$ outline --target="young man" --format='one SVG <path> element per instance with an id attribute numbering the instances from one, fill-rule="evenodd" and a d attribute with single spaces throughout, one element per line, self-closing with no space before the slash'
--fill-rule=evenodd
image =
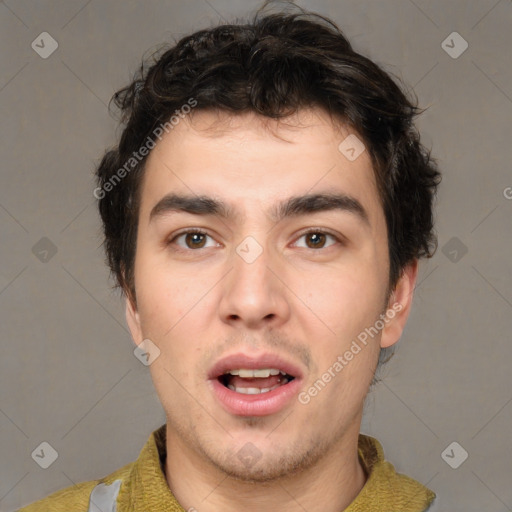
<path id="1" fill-rule="evenodd" d="M 434 248 L 432 205 L 440 175 L 422 144 L 412 122 L 418 111 L 391 78 L 374 63 L 354 51 L 342 34 L 329 20 L 305 13 L 258 15 L 251 24 L 222 26 L 190 35 L 164 53 L 114 97 L 127 123 L 118 146 L 106 153 L 97 171 L 99 205 L 110 267 L 126 297 L 126 316 L 134 341 L 146 359 L 168 422 L 152 434 L 138 459 L 103 479 L 73 486 L 22 510 L 27 512 L 44 511 L 249 511 L 397 512 L 430 510 L 435 494 L 415 480 L 395 472 L 377 440 L 359 433 L 364 402 L 383 351 L 399 341 L 411 307 L 419 258 L 432 255 Z"/>

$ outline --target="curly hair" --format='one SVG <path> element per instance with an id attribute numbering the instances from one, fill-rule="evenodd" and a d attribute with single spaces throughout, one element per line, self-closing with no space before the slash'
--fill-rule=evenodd
<path id="1" fill-rule="evenodd" d="M 257 13 L 251 21 L 224 25 L 198 31 L 159 51 L 141 65 L 132 82 L 114 95 L 112 101 L 119 110 L 123 131 L 118 145 L 106 152 L 96 171 L 100 214 L 103 222 L 105 248 L 110 269 L 118 285 L 136 305 L 134 267 L 141 183 L 146 157 L 133 161 L 133 155 L 155 131 L 193 98 L 197 109 L 215 109 L 235 114 L 252 111 L 269 118 L 282 119 L 306 107 L 320 108 L 353 129 L 363 140 L 371 158 L 379 195 L 387 225 L 390 266 L 388 292 L 394 288 L 406 264 L 421 257 L 432 257 L 438 244 L 433 229 L 433 200 L 441 178 L 435 162 L 421 142 L 413 121 L 421 111 L 391 76 L 371 60 L 356 52 L 336 24 L 327 18 L 300 9 L 301 12 Z M 123 173 L 123 178 L 112 185 L 112 180 L 130 158 L 134 167 Z"/>

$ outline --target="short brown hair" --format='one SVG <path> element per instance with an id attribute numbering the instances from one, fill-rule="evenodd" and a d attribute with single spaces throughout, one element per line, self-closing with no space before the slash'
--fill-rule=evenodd
<path id="1" fill-rule="evenodd" d="M 422 145 L 413 121 L 420 111 L 391 77 L 376 64 L 355 51 L 338 27 L 327 18 L 301 10 L 295 13 L 256 14 L 250 23 L 229 24 L 195 32 L 153 56 L 150 63 L 143 63 L 132 82 L 114 95 L 113 102 L 120 111 L 124 129 L 118 145 L 106 152 L 97 170 L 97 186 L 102 190 L 159 126 L 169 121 L 170 117 L 193 97 L 197 103 L 196 109 L 217 109 L 235 114 L 250 111 L 272 118 L 283 118 L 305 107 L 320 107 L 355 130 L 362 137 L 371 157 L 387 225 L 390 263 L 389 289 L 394 288 L 404 266 L 416 258 L 433 256 L 437 245 L 433 229 L 433 200 L 441 177 L 429 151 Z M 103 223 L 107 258 L 116 282 L 136 304 L 134 266 L 141 184 L 146 158 L 143 158 L 99 200 L 99 209 Z"/>

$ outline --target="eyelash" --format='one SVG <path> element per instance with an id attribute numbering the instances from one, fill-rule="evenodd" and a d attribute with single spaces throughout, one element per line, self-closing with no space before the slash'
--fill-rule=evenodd
<path id="1" fill-rule="evenodd" d="M 338 243 L 343 243 L 340 237 L 328 231 L 322 229 L 316 228 L 309 228 L 309 229 L 301 233 L 296 240 L 298 240 L 303 237 L 309 234 L 320 234 L 328 236 L 334 239 Z M 167 243 L 167 245 L 172 245 L 179 238 L 185 235 L 190 234 L 199 234 L 207 236 L 213 239 L 209 234 L 202 230 L 198 228 L 190 228 L 177 234 L 171 239 Z M 185 248 L 178 246 L 178 251 L 187 252 L 198 251 L 204 248 L 193 249 Z M 326 247 L 322 247 L 319 249 L 309 248 L 305 248 L 317 252 L 322 249 L 327 249 L 333 245 Z"/>

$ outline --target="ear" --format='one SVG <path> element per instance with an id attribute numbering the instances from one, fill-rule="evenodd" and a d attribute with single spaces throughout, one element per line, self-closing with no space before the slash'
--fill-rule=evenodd
<path id="1" fill-rule="evenodd" d="M 139 313 L 138 312 L 136 306 L 128 295 L 124 298 L 126 302 L 125 311 L 127 323 L 132 336 L 132 338 L 135 344 L 138 345 L 143 341 L 142 329 L 141 329 Z"/>
<path id="2" fill-rule="evenodd" d="M 405 266 L 399 279 L 394 289 L 389 298 L 386 313 L 387 321 L 381 335 L 381 348 L 386 348 L 398 342 L 402 334 L 411 309 L 413 294 L 417 278 L 418 268 L 418 260 L 414 259 L 413 261 Z"/>

